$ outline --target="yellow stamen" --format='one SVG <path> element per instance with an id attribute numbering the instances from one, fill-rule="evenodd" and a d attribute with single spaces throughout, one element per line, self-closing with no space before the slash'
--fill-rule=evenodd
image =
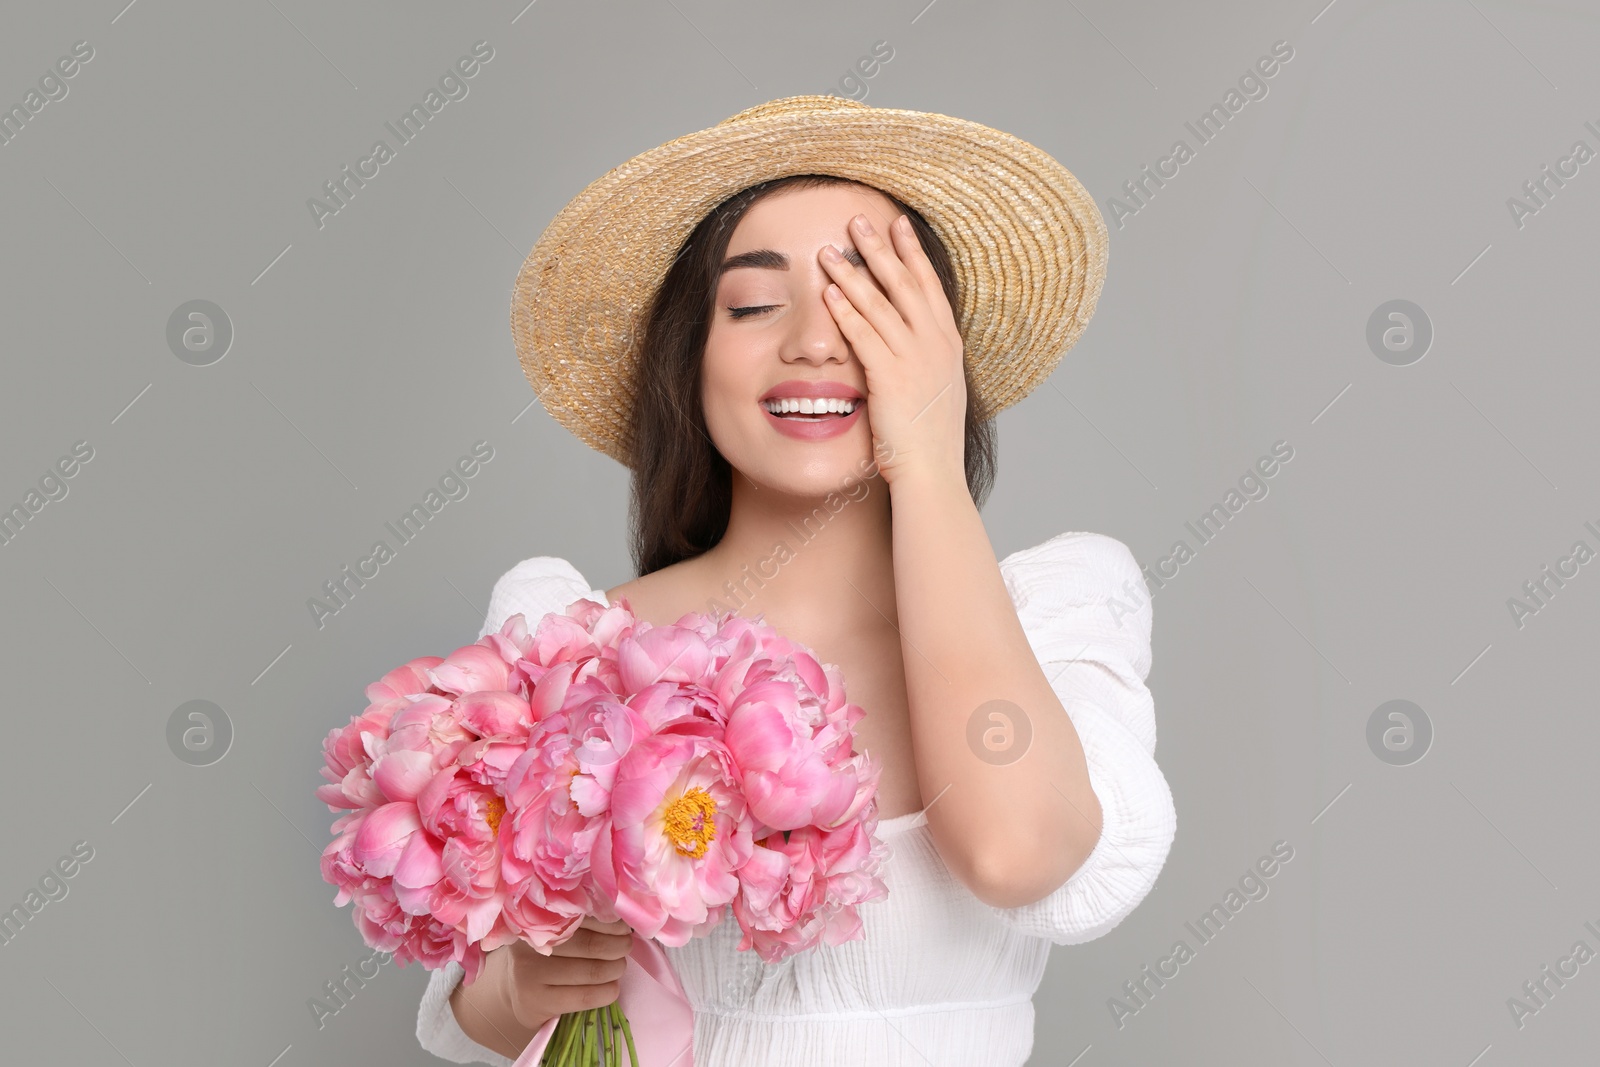
<path id="1" fill-rule="evenodd" d="M 679 853 L 697 859 L 703 857 L 709 842 L 716 837 L 716 805 L 714 799 L 703 789 L 695 787 L 670 804 L 664 815 L 665 833 Z"/>
<path id="2" fill-rule="evenodd" d="M 500 796 L 491 796 L 486 804 L 485 820 L 492 832 L 497 833 L 499 825 L 506 809 L 504 801 Z"/>

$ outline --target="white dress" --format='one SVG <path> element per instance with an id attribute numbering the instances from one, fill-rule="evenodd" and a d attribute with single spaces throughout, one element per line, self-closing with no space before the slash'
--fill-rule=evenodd
<path id="1" fill-rule="evenodd" d="M 925 810 L 878 822 L 878 832 L 891 851 L 883 871 L 888 897 L 859 906 L 864 938 L 810 950 L 770 965 L 736 946 L 740 932 L 732 915 L 682 947 L 663 946 L 694 1010 L 695 1067 L 795 1067 L 872 1065 L 1021 1067 L 1033 1049 L 1034 995 L 1042 979 L 1051 946 L 1087 942 L 1112 930 L 1148 894 L 1164 864 L 1177 828 L 1173 798 L 1153 755 L 1156 737 L 1152 698 L 1145 684 L 1151 665 L 1151 607 L 1145 581 L 1130 551 L 1119 541 L 1096 533 L 1068 532 L 1006 557 L 999 566 L 1033 650 L 1068 712 L 1085 749 L 1091 784 L 1103 808 L 1103 835 L 1084 864 L 1050 896 L 1017 908 L 996 908 L 977 899 L 943 864 L 927 826 Z M 483 633 L 494 632 L 516 611 L 533 620 L 583 597 L 609 603 L 566 559 L 535 556 L 516 565 L 495 583 Z M 421 1003 L 417 1033 L 421 1046 L 446 1060 L 509 1066 L 512 1062 L 466 1037 L 447 1000 L 463 975 L 458 964 L 433 972 Z"/>

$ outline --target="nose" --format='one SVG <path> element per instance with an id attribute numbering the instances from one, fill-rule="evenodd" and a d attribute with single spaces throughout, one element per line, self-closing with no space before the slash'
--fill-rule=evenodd
<path id="1" fill-rule="evenodd" d="M 813 292 L 807 293 L 797 301 L 795 313 L 788 318 L 793 328 L 781 347 L 781 356 L 786 363 L 803 361 L 816 364 L 835 363 L 847 363 L 853 356 L 852 349 L 825 301 L 822 292 L 831 279 L 823 273 Z"/>

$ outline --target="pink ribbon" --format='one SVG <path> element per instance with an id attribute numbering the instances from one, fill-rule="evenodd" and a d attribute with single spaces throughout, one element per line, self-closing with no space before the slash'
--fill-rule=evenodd
<path id="1" fill-rule="evenodd" d="M 620 980 L 618 1003 L 626 1014 L 641 1067 L 693 1067 L 693 1011 L 659 941 L 635 935 L 625 972 Z M 559 1020 L 559 1015 L 540 1028 L 515 1062 L 514 1067 L 537 1067 Z M 629 1064 L 626 1042 L 619 1029 L 617 1035 L 623 1067 Z"/>

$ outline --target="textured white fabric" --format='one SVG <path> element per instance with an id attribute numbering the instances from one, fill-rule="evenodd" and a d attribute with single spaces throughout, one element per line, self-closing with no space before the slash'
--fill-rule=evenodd
<path id="1" fill-rule="evenodd" d="M 1133 910 L 1153 887 L 1175 837 L 1176 815 L 1168 784 L 1153 757 L 1156 735 L 1152 698 L 1145 684 L 1151 665 L 1151 607 L 1143 576 L 1125 544 L 1101 534 L 1069 531 L 1004 558 L 999 566 L 1033 650 L 1083 740 L 1091 782 L 1104 811 L 1102 836 L 1086 862 L 1057 890 L 1033 904 L 1007 909 L 984 904 L 950 873 L 935 848 L 924 810 L 878 823 L 891 854 L 884 873 L 888 897 L 860 907 L 864 938 L 802 953 L 771 966 L 736 948 L 740 931 L 732 917 L 681 947 L 664 946 L 695 1012 L 695 1067 L 775 1067 L 881 1065 L 1017 1067 L 1026 1061 L 1033 1046 L 1033 995 L 1041 981 L 1051 944 L 1077 944 L 1105 935 Z M 518 564 L 496 581 L 481 638 L 519 610 L 532 621 L 584 597 L 608 603 L 567 560 L 556 557 L 533 557 Z M 418 1037 L 423 1047 L 453 1062 L 511 1063 L 462 1034 L 447 1002 L 463 971 L 453 965 L 433 973 L 419 1012 Z"/>

